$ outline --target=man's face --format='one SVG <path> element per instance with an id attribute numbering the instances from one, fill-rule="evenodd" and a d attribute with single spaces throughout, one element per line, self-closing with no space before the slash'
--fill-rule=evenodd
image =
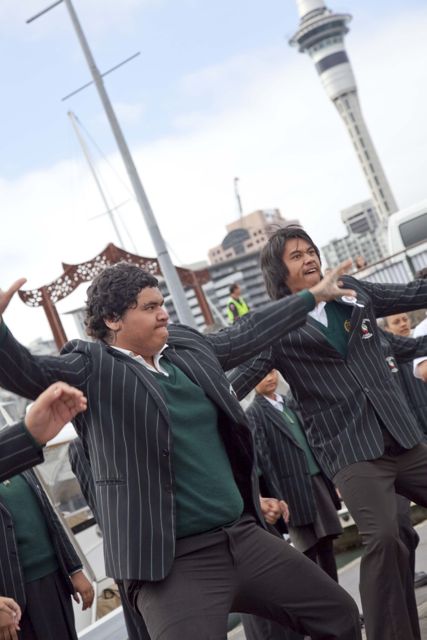
<path id="1" fill-rule="evenodd" d="M 293 294 L 304 289 L 314 287 L 321 279 L 320 261 L 313 246 L 303 239 L 297 238 L 291 238 L 286 241 L 282 259 L 289 272 L 286 281 L 288 287 Z"/>
<path id="2" fill-rule="evenodd" d="M 401 314 L 397 314 L 387 317 L 386 322 L 386 330 L 390 332 L 395 335 L 404 336 L 409 336 L 411 329 L 411 325 L 409 317 L 405 312 Z"/>
<path id="3" fill-rule="evenodd" d="M 232 293 L 232 297 L 234 297 L 236 299 L 240 298 L 241 291 L 240 286 L 237 286 Z"/>
<path id="4" fill-rule="evenodd" d="M 111 343 L 115 346 L 129 350 L 136 354 L 150 357 L 158 353 L 167 342 L 168 334 L 167 326 L 169 317 L 164 305 L 163 297 L 158 289 L 148 287 L 141 290 L 137 297 L 137 306 L 126 310 L 121 319 L 117 321 L 105 320 L 108 327 L 115 333 L 116 339 Z"/>
<path id="5" fill-rule="evenodd" d="M 275 393 L 278 383 L 278 375 L 277 370 L 273 369 L 261 380 L 255 388 L 258 394 L 267 396 L 271 396 Z"/>

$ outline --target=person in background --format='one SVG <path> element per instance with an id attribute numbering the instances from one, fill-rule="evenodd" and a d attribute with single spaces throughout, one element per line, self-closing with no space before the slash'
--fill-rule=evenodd
<path id="1" fill-rule="evenodd" d="M 415 359 L 413 364 L 414 374 L 416 378 L 421 380 L 425 383 L 427 383 L 427 358 L 419 358 Z M 418 338 L 427 335 L 427 317 L 419 323 L 415 328 L 413 334 L 413 338 Z M 423 279 L 427 279 L 427 267 L 426 267 L 417 272 L 416 277 Z"/>
<path id="2" fill-rule="evenodd" d="M 249 307 L 245 301 L 241 296 L 241 289 L 238 283 L 231 284 L 229 289 L 230 295 L 229 299 L 228 299 L 226 308 L 229 325 L 234 323 L 250 311 Z"/>
<path id="3" fill-rule="evenodd" d="M 82 571 L 82 564 L 51 505 L 47 496 L 33 471 L 29 470 L 0 482 L 0 595 L 14 598 L 23 612 L 20 622 L 20 640 L 77 640 L 71 596 L 79 603 L 81 598 L 84 610 L 92 605 L 94 594 L 92 586 Z"/>
<path id="4" fill-rule="evenodd" d="M 341 506 L 341 502 L 331 481 L 324 475 L 309 446 L 298 414 L 289 406 L 293 404 L 277 393 L 277 388 L 279 379 L 277 370 L 273 369 L 255 386 L 256 396 L 246 412 L 255 435 L 258 465 L 267 493 L 278 497 L 288 503 L 290 516 L 288 526 L 290 537 L 294 547 L 318 564 L 331 578 L 338 582 L 337 568 L 333 548 L 333 540 L 343 532 L 337 513 Z"/>
<path id="5" fill-rule="evenodd" d="M 396 383 L 403 390 L 409 409 L 413 414 L 424 434 L 424 440 L 427 440 L 427 385 L 413 376 L 413 364 L 411 354 L 413 350 L 414 339 L 410 338 L 411 330 L 411 322 L 408 313 L 389 315 L 383 319 L 385 331 L 381 333 L 380 337 L 387 363 L 392 373 Z M 409 552 L 409 563 L 415 587 L 418 588 L 427 584 L 427 574 L 423 571 L 415 572 L 415 555 L 419 540 L 418 534 L 412 524 L 410 506 L 410 502 L 405 496 L 397 495 L 397 514 L 400 537 L 407 547 Z"/>

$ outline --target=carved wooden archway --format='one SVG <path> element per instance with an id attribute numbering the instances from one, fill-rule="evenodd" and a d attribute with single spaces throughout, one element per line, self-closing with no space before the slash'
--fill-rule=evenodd
<path id="1" fill-rule="evenodd" d="M 157 259 L 142 257 L 126 251 L 110 243 L 101 253 L 89 261 L 74 265 L 62 263 L 64 271 L 56 280 L 37 289 L 19 291 L 20 298 L 28 305 L 32 307 L 43 306 L 56 344 L 59 350 L 67 341 L 67 337 L 55 305 L 74 291 L 80 284 L 90 281 L 107 266 L 123 261 L 135 264 L 155 276 L 163 276 Z M 184 287 L 189 287 L 193 288 L 205 321 L 207 325 L 213 324 L 214 320 L 203 290 L 201 286 L 211 279 L 208 269 L 194 271 L 176 266 L 178 275 Z"/>

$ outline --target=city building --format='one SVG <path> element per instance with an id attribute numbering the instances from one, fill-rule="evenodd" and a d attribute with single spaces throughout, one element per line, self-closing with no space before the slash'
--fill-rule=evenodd
<path id="1" fill-rule="evenodd" d="M 388 254 L 386 235 L 377 212 L 371 200 L 366 200 L 341 211 L 341 218 L 347 230 L 347 236 L 330 241 L 326 246 L 322 247 L 322 252 L 326 260 L 327 266 L 333 267 L 350 257 L 355 263 L 357 258 L 362 257 L 368 264 L 372 264 L 384 258 Z"/>
<path id="2" fill-rule="evenodd" d="M 226 226 L 228 232 L 221 244 L 209 250 L 208 254 L 209 262 L 213 265 L 225 262 L 240 256 L 252 253 L 258 253 L 265 244 L 272 230 L 292 224 L 299 224 L 296 220 L 285 220 L 281 215 L 278 209 L 270 210 L 259 210 L 243 216 Z"/>
<path id="3" fill-rule="evenodd" d="M 351 19 L 349 14 L 335 13 L 327 8 L 323 0 L 297 0 L 300 22 L 297 31 L 290 40 L 290 44 L 297 47 L 301 53 L 307 52 L 312 59 L 327 94 L 336 107 L 348 131 L 369 188 L 382 225 L 386 228 L 388 216 L 398 209 L 396 202 L 376 151 L 363 116 L 358 96 L 357 87 L 351 64 L 345 48 L 344 37 L 348 30 L 348 24 Z"/>

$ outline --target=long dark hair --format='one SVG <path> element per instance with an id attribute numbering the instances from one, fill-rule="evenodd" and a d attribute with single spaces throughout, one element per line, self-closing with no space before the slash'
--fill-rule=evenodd
<path id="1" fill-rule="evenodd" d="M 286 227 L 278 229 L 269 239 L 261 253 L 261 267 L 267 291 L 270 297 L 275 300 L 282 298 L 291 293 L 286 283 L 289 274 L 289 270 L 284 263 L 283 258 L 286 242 L 290 239 L 300 239 L 304 240 L 313 247 L 320 261 L 320 253 L 318 248 L 307 233 L 300 226 L 290 225 Z"/>

